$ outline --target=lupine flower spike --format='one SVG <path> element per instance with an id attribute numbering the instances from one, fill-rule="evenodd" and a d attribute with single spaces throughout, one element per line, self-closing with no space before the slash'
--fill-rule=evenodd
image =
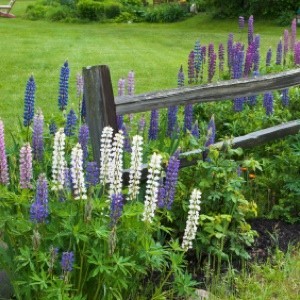
<path id="1" fill-rule="evenodd" d="M 282 100 L 282 104 L 285 108 L 286 107 L 289 105 L 289 89 L 287 88 L 283 90 L 282 91 L 282 96 L 281 94 Z"/>
<path id="2" fill-rule="evenodd" d="M 295 46 L 296 41 L 296 37 L 297 25 L 296 19 L 293 19 L 291 26 L 291 30 L 290 45 L 290 50 L 293 51 Z"/>
<path id="3" fill-rule="evenodd" d="M 299 67 L 300 65 L 300 42 L 297 42 L 294 47 L 294 63 L 296 67 Z"/>
<path id="4" fill-rule="evenodd" d="M 87 187 L 94 186 L 96 186 L 99 182 L 99 178 L 100 172 L 99 168 L 97 164 L 97 162 L 87 162 L 86 169 L 86 181 Z"/>
<path id="5" fill-rule="evenodd" d="M 159 127 L 158 123 L 159 115 L 158 109 L 153 109 L 151 112 L 150 120 L 150 124 L 148 134 L 148 139 L 151 140 L 156 140 L 158 137 L 158 133 Z"/>
<path id="6" fill-rule="evenodd" d="M 24 118 L 23 123 L 25 127 L 28 127 L 31 123 L 33 119 L 34 115 L 34 111 L 35 97 L 36 86 L 33 75 L 31 75 L 28 81 L 27 81 L 25 93 L 24 104 Z"/>
<path id="7" fill-rule="evenodd" d="M 280 39 L 279 43 L 278 41 L 276 56 L 276 65 L 280 65 L 282 64 L 283 50 L 282 39 Z"/>
<path id="8" fill-rule="evenodd" d="M 59 90 L 58 103 L 59 109 L 63 111 L 64 110 L 66 109 L 68 102 L 68 96 L 69 80 L 69 76 L 70 72 L 69 68 L 68 61 L 65 61 L 65 62 L 61 69 L 60 74 Z"/>
<path id="9" fill-rule="evenodd" d="M 265 108 L 266 111 L 266 115 L 271 115 L 273 112 L 273 94 L 270 92 L 268 92 L 264 94 L 263 104 Z"/>
<path id="10" fill-rule="evenodd" d="M 5 147 L 4 130 L 4 125 L 2 120 L 0 118 L 0 184 L 6 185 L 9 184 L 9 178 L 8 165 Z"/>
<path id="11" fill-rule="evenodd" d="M 194 189 L 192 192 L 190 199 L 188 215 L 188 220 L 187 218 L 186 226 L 181 247 L 185 250 L 191 249 L 193 240 L 195 239 L 198 227 L 199 219 L 201 192 L 200 190 Z"/>
<path id="12" fill-rule="evenodd" d="M 254 28 L 253 21 L 253 16 L 251 15 L 248 20 L 248 45 L 250 45 L 253 41 Z"/>
<path id="13" fill-rule="evenodd" d="M 161 169 L 161 164 L 162 158 L 160 154 L 153 153 L 149 165 L 146 188 L 146 193 L 144 205 L 144 210 L 142 220 L 146 222 L 152 223 L 157 205 L 158 197 L 159 185 Z"/>
<path id="14" fill-rule="evenodd" d="M 73 269 L 74 262 L 75 258 L 74 259 L 74 254 L 71 250 L 71 252 L 64 252 L 63 251 L 61 260 L 62 276 L 65 283 L 69 282 L 68 281 L 68 278 L 69 274 Z"/>
<path id="15" fill-rule="evenodd" d="M 125 79 L 121 78 L 120 80 L 119 78 L 118 85 L 118 96 L 124 96 L 125 94 Z M 119 131 L 121 128 L 122 130 L 123 120 L 123 115 L 117 115 L 117 123 Z"/>
<path id="16" fill-rule="evenodd" d="M 190 84 L 194 83 L 195 77 L 195 54 L 193 50 L 192 50 L 189 55 L 188 60 L 188 80 L 189 78 L 188 83 Z"/>
<path id="17" fill-rule="evenodd" d="M 64 133 L 65 131 L 65 135 L 69 137 L 74 135 L 74 131 L 77 121 L 77 117 L 74 110 L 72 108 L 68 113 L 65 128 Z"/>
<path id="18" fill-rule="evenodd" d="M 271 64 L 272 53 L 272 49 L 270 48 L 269 47 L 266 57 L 266 67 L 269 67 Z"/>
<path id="19" fill-rule="evenodd" d="M 65 173 L 66 163 L 64 155 L 65 155 L 65 138 L 64 129 L 60 128 L 55 135 L 54 140 L 53 152 L 52 163 L 52 177 L 53 185 L 52 190 L 58 191 L 59 190 L 63 190 L 64 185 L 65 181 Z"/>
<path id="20" fill-rule="evenodd" d="M 40 161 L 43 159 L 44 149 L 43 129 L 44 123 L 44 117 L 41 110 L 39 110 L 37 114 L 34 116 L 33 127 L 32 145 L 33 153 L 33 158 L 36 160 Z"/>
<path id="21" fill-rule="evenodd" d="M 72 149 L 71 156 L 71 175 L 73 187 L 74 197 L 75 200 L 78 200 L 83 199 L 83 200 L 87 199 L 86 191 L 86 187 L 84 178 L 83 167 L 83 152 L 79 143 Z"/>
<path id="22" fill-rule="evenodd" d="M 88 157 L 88 149 L 89 133 L 89 129 L 87 124 L 83 124 L 80 128 L 79 130 L 78 139 L 79 144 L 80 144 L 83 151 L 83 159 L 84 165 L 85 167 L 85 163 Z"/>
<path id="23" fill-rule="evenodd" d="M 132 145 L 131 162 L 129 178 L 128 197 L 129 200 L 135 200 L 137 197 L 139 193 L 140 187 L 140 181 L 142 173 L 141 174 L 142 166 L 142 151 L 143 139 L 140 135 L 135 135 L 132 140 Z"/>
<path id="24" fill-rule="evenodd" d="M 100 160 L 100 183 L 104 185 L 108 183 L 109 182 L 110 174 L 111 159 L 112 145 L 113 130 L 112 128 L 107 126 L 103 129 L 101 137 Z"/>
<path id="25" fill-rule="evenodd" d="M 289 47 L 289 32 L 286 28 L 286 30 L 284 30 L 284 38 L 283 53 L 283 61 L 284 65 L 286 65 L 287 53 L 288 55 Z"/>
<path id="26" fill-rule="evenodd" d="M 32 187 L 31 181 L 33 177 L 32 168 L 32 149 L 29 143 L 26 143 L 20 150 L 20 187 L 23 189 L 31 189 Z"/>

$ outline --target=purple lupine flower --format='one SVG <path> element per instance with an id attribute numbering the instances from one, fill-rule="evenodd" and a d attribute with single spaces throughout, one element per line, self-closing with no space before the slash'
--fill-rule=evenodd
<path id="1" fill-rule="evenodd" d="M 200 135 L 199 126 L 198 127 L 198 122 L 196 121 L 193 126 L 191 132 L 192 135 L 197 139 L 199 139 Z"/>
<path id="2" fill-rule="evenodd" d="M 300 42 L 297 42 L 294 47 L 294 62 L 295 66 L 299 67 L 300 65 Z"/>
<path id="3" fill-rule="evenodd" d="M 214 53 L 212 54 L 209 57 L 208 75 L 208 82 L 212 82 L 213 77 L 215 73 L 216 67 L 216 60 L 217 56 L 216 53 Z"/>
<path id="4" fill-rule="evenodd" d="M 79 144 L 80 144 L 83 151 L 83 158 L 84 164 L 88 157 L 88 150 L 89 132 L 89 128 L 87 124 L 83 124 L 79 129 L 78 140 Z"/>
<path id="5" fill-rule="evenodd" d="M 297 23 L 295 18 L 294 18 L 291 25 L 291 32 L 290 43 L 290 47 L 291 51 L 293 51 L 295 46 L 296 41 L 296 37 Z"/>
<path id="6" fill-rule="evenodd" d="M 138 130 L 139 134 L 140 134 L 144 135 L 143 134 L 146 124 L 145 114 L 142 114 L 142 115 L 139 121 Z"/>
<path id="7" fill-rule="evenodd" d="M 228 37 L 227 44 L 227 58 L 228 66 L 229 70 L 231 70 L 233 66 L 233 35 L 231 32 Z"/>
<path id="8" fill-rule="evenodd" d="M 286 28 L 286 30 L 284 30 L 284 38 L 283 49 L 283 53 L 284 65 L 286 64 L 286 60 L 287 54 L 289 50 L 289 32 Z"/>
<path id="9" fill-rule="evenodd" d="M 224 69 L 225 51 L 224 46 L 221 42 L 219 45 L 218 51 L 219 65 L 219 72 L 220 74 L 223 73 Z"/>
<path id="10" fill-rule="evenodd" d="M 285 108 L 286 107 L 289 105 L 289 89 L 287 88 L 285 89 L 284 90 L 283 88 L 281 97 L 282 103 L 282 104 Z"/>
<path id="11" fill-rule="evenodd" d="M 120 80 L 119 78 L 118 85 L 118 96 L 124 96 L 125 94 L 125 81 L 126 83 L 125 79 L 121 78 Z M 122 128 L 123 122 L 123 115 L 117 115 L 117 121 L 118 129 L 120 130 Z"/>
<path id="12" fill-rule="evenodd" d="M 61 67 L 60 76 L 59 88 L 58 105 L 60 110 L 65 110 L 68 103 L 68 96 L 69 80 L 69 76 L 70 72 L 69 68 L 68 61 L 65 61 L 63 66 Z"/>
<path id="13" fill-rule="evenodd" d="M 243 18 L 243 16 L 239 16 L 238 21 L 238 25 L 240 33 L 244 28 L 245 24 L 244 16 Z"/>
<path id="14" fill-rule="evenodd" d="M 157 199 L 157 204 L 158 208 L 164 208 L 165 206 L 165 201 L 166 191 L 164 182 L 164 178 L 162 176 L 159 181 L 159 185 L 157 197 L 158 201 Z"/>
<path id="15" fill-rule="evenodd" d="M 254 45 L 252 42 L 248 47 L 246 52 L 246 56 L 244 68 L 244 77 L 248 77 L 250 74 L 253 62 L 254 50 Z"/>
<path id="16" fill-rule="evenodd" d="M 124 122 L 121 129 L 123 131 L 124 139 L 124 150 L 127 152 L 131 152 L 131 149 L 130 140 L 126 124 Z"/>
<path id="17" fill-rule="evenodd" d="M 127 89 L 128 91 L 128 95 L 133 96 L 135 91 L 135 75 L 133 71 L 130 71 L 128 74 L 128 85 Z"/>
<path id="18" fill-rule="evenodd" d="M 82 98 L 81 108 L 80 113 L 81 111 L 81 120 L 84 122 L 86 119 L 86 102 L 84 94 Z"/>
<path id="19" fill-rule="evenodd" d="M 245 101 L 245 97 L 237 97 L 239 98 L 235 98 L 234 101 L 234 106 L 233 108 L 235 112 L 239 112 L 243 110 Z"/>
<path id="20" fill-rule="evenodd" d="M 20 150 L 20 187 L 23 189 L 30 188 L 28 189 L 32 188 L 32 185 L 30 181 L 31 181 L 33 177 L 32 172 L 32 151 L 31 147 L 29 143 L 26 143 Z"/>
<path id="21" fill-rule="evenodd" d="M 28 127 L 31 123 L 33 119 L 34 115 L 34 111 L 35 97 L 36 86 L 33 75 L 31 75 L 28 81 L 27 81 L 25 93 L 24 102 L 24 118 L 23 123 L 25 127 Z"/>
<path id="22" fill-rule="evenodd" d="M 248 45 L 250 45 L 253 41 L 254 28 L 253 21 L 253 15 L 251 15 L 248 20 Z"/>
<path id="23" fill-rule="evenodd" d="M 195 74 L 196 82 L 198 82 L 200 72 L 201 68 L 202 61 L 201 52 L 201 46 L 199 41 L 196 41 L 194 48 L 194 52 L 195 56 L 194 58 L 195 68 Z"/>
<path id="24" fill-rule="evenodd" d="M 110 215 L 111 223 L 111 227 L 117 226 L 116 225 L 122 213 L 123 206 L 124 202 L 123 195 L 121 194 L 112 194 L 111 197 Z"/>
<path id="25" fill-rule="evenodd" d="M 276 65 L 280 65 L 282 64 L 283 50 L 282 39 L 280 39 L 279 43 L 278 41 L 276 56 Z"/>
<path id="26" fill-rule="evenodd" d="M 185 86 L 184 85 L 184 81 L 185 79 L 182 64 L 179 70 L 177 78 L 178 78 L 177 85 L 179 87 Z"/>
<path id="27" fill-rule="evenodd" d="M 238 46 L 238 44 L 237 43 L 237 47 L 234 47 L 233 52 L 232 70 L 232 77 L 233 79 L 237 79 L 241 78 L 243 73 L 242 71 L 243 67 L 244 55 L 244 51 L 241 51 Z"/>
<path id="28" fill-rule="evenodd" d="M 9 178 L 8 165 L 5 147 L 4 130 L 4 125 L 2 120 L 0 118 L 0 183 L 6 185 L 9 183 Z"/>
<path id="29" fill-rule="evenodd" d="M 97 162 L 87 162 L 86 169 L 86 183 L 88 187 L 91 186 L 96 186 L 99 182 L 100 170 L 97 164 Z"/>
<path id="30" fill-rule="evenodd" d="M 201 52 L 202 62 L 205 63 L 206 61 L 206 51 L 207 53 L 206 49 L 207 50 L 205 45 L 201 47 Z"/>
<path id="31" fill-rule="evenodd" d="M 55 134 L 57 131 L 57 126 L 55 122 L 55 121 L 52 120 L 49 125 L 49 132 L 51 135 L 55 135 Z"/>
<path id="32" fill-rule="evenodd" d="M 30 210 L 30 217 L 32 221 L 37 223 L 41 223 L 45 222 L 49 214 L 48 199 L 48 182 L 45 174 L 40 174 L 37 183 L 36 193 L 35 200 L 32 204 Z"/>
<path id="33" fill-rule="evenodd" d="M 249 96 L 247 100 L 247 103 L 251 106 L 255 106 L 257 102 L 257 95 L 251 95 L 253 96 Z"/>
<path id="34" fill-rule="evenodd" d="M 158 111 L 157 109 L 153 109 L 151 112 L 150 123 L 150 125 L 148 133 L 148 139 L 151 140 L 156 140 L 158 137 L 158 131 L 159 127 L 158 124 L 158 120 L 159 116 Z"/>
<path id="35" fill-rule="evenodd" d="M 208 155 L 209 149 L 207 149 L 209 146 L 215 143 L 216 129 L 214 117 L 214 115 L 213 114 L 208 124 L 207 129 L 207 137 L 204 146 L 206 148 L 203 152 L 203 161 L 205 161 L 206 160 Z"/>
<path id="36" fill-rule="evenodd" d="M 63 273 L 67 273 L 72 271 L 73 269 L 74 262 L 75 258 L 74 259 L 74 254 L 71 250 L 71 252 L 64 252 L 62 253 L 61 266 Z"/>
<path id="37" fill-rule="evenodd" d="M 72 109 L 68 112 L 66 123 L 64 130 L 65 135 L 70 137 L 70 136 L 74 135 L 74 131 L 77 121 L 77 117 L 74 110 Z"/>
<path id="38" fill-rule="evenodd" d="M 270 92 L 268 92 L 264 94 L 263 104 L 265 108 L 266 111 L 266 115 L 271 115 L 273 112 L 273 94 Z"/>
<path id="39" fill-rule="evenodd" d="M 64 188 L 67 190 L 72 190 L 72 184 L 73 186 L 72 180 L 71 169 L 69 167 L 65 167 L 64 170 Z"/>
<path id="40" fill-rule="evenodd" d="M 183 129 L 185 133 L 187 130 L 190 131 L 192 130 L 193 118 L 193 105 L 191 104 L 187 104 L 184 108 L 184 125 Z"/>
<path id="41" fill-rule="evenodd" d="M 271 64 L 272 53 L 272 49 L 270 48 L 269 47 L 266 57 L 266 67 L 269 67 Z"/>
<path id="42" fill-rule="evenodd" d="M 209 58 L 215 53 L 214 48 L 214 44 L 212 43 L 211 42 L 208 46 L 208 58 Z"/>
<path id="43" fill-rule="evenodd" d="M 256 34 L 254 38 L 253 44 L 254 46 L 254 50 L 257 51 L 260 47 L 260 39 L 261 41 L 260 36 L 259 34 Z"/>
<path id="44" fill-rule="evenodd" d="M 37 114 L 34 117 L 32 141 L 33 158 L 36 160 L 40 161 L 43 159 L 44 149 L 43 129 L 44 123 L 44 117 L 41 110 L 39 110 Z"/>
<path id="45" fill-rule="evenodd" d="M 168 108 L 168 119 L 167 132 L 167 136 L 171 137 L 173 134 L 176 128 L 177 124 L 177 120 L 178 106 L 171 106 L 169 107 Z"/>
<path id="46" fill-rule="evenodd" d="M 179 157 L 179 151 L 176 151 L 173 156 L 171 156 L 168 162 L 168 164 L 166 172 L 166 180 L 164 186 L 164 197 L 163 202 L 165 207 L 169 210 L 170 210 L 175 196 L 175 191 L 178 179 L 178 175 L 180 162 Z"/>
<path id="47" fill-rule="evenodd" d="M 82 74 L 78 73 L 77 72 L 76 79 L 76 86 L 77 96 L 78 98 L 82 98 L 83 94 L 83 91 L 84 83 Z"/>
<path id="48" fill-rule="evenodd" d="M 191 51 L 190 52 L 188 58 L 188 83 L 191 84 L 194 82 L 195 78 L 195 54 L 193 50 Z"/>

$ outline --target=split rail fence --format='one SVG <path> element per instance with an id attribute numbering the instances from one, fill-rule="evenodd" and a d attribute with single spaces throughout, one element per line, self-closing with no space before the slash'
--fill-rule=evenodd
<path id="1" fill-rule="evenodd" d="M 102 131 L 105 126 L 110 126 L 117 132 L 117 115 L 149 111 L 153 109 L 165 108 L 176 105 L 184 105 L 198 103 L 222 101 L 229 101 L 238 97 L 256 95 L 270 91 L 282 89 L 300 84 L 300 69 L 296 69 L 274 74 L 267 75 L 254 78 L 228 80 L 210 84 L 183 87 L 131 96 L 114 97 L 109 67 L 105 65 L 88 67 L 83 68 L 84 90 L 84 95 L 86 103 L 87 117 L 87 122 L 89 127 L 94 159 L 99 163 L 100 161 L 100 140 Z M 251 148 L 279 138 L 299 133 L 300 127 L 300 120 L 295 120 L 265 129 L 253 132 L 243 136 L 235 137 L 230 141 L 225 141 L 235 148 L 239 147 L 246 148 Z M 202 153 L 201 149 L 197 150 L 181 153 L 180 158 L 180 166 L 183 167 L 195 164 L 197 160 Z M 221 148 L 224 142 L 218 142 L 213 146 Z M 146 164 L 143 170 L 143 176 L 147 171 Z M 129 176 L 126 171 L 125 177 Z"/>

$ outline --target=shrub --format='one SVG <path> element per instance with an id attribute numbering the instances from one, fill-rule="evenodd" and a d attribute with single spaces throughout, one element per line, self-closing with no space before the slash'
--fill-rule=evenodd
<path id="1" fill-rule="evenodd" d="M 67 19 L 70 15 L 71 17 L 71 11 L 68 7 L 60 5 L 56 7 L 49 7 L 49 8 L 46 13 L 46 19 L 50 20 L 51 21 L 61 21 Z"/>
<path id="2" fill-rule="evenodd" d="M 104 5 L 104 10 L 106 18 L 111 19 L 112 19 L 120 15 L 121 11 L 121 4 L 117 2 L 105 2 Z"/>
<path id="3" fill-rule="evenodd" d="M 30 19 L 31 20 L 36 20 L 45 18 L 46 13 L 47 9 L 47 7 L 40 4 L 36 4 L 38 5 L 29 5 L 26 10 L 26 18 Z"/>
<path id="4" fill-rule="evenodd" d="M 79 18 L 93 21 L 100 20 L 104 15 L 104 7 L 103 3 L 101 3 L 89 0 L 82 0 L 78 2 L 77 6 L 78 14 Z"/>

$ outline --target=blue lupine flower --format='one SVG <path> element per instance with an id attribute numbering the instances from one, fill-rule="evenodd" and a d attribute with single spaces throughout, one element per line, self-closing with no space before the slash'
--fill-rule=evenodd
<path id="1" fill-rule="evenodd" d="M 250 45 L 253 41 L 254 28 L 253 23 L 253 16 L 251 15 L 248 20 L 248 45 Z"/>
<path id="2" fill-rule="evenodd" d="M 184 125 L 183 129 L 185 133 L 188 129 L 190 131 L 192 130 L 193 118 L 193 105 L 191 104 L 187 104 L 184 109 Z"/>
<path id="3" fill-rule="evenodd" d="M 227 61 L 229 70 L 231 70 L 233 66 L 233 35 L 231 32 L 228 37 L 227 44 Z"/>
<path id="4" fill-rule="evenodd" d="M 89 129 L 87 124 L 83 124 L 80 128 L 79 130 L 78 141 L 81 146 L 81 147 L 83 151 L 83 161 L 84 163 L 87 159 L 88 157 L 88 149 L 89 133 Z"/>
<path id="5" fill-rule="evenodd" d="M 289 105 L 289 89 L 287 88 L 283 90 L 282 91 L 282 105 L 285 107 Z"/>
<path id="6" fill-rule="evenodd" d="M 195 54 L 193 50 L 189 53 L 188 62 L 188 80 L 189 78 L 188 83 L 190 84 L 194 82 L 195 76 Z"/>
<path id="7" fill-rule="evenodd" d="M 100 179 L 99 178 L 100 174 L 100 170 L 97 164 L 97 162 L 88 162 L 86 166 L 86 181 L 87 187 L 91 186 L 95 186 L 99 183 Z"/>
<path id="8" fill-rule="evenodd" d="M 253 96 L 249 96 L 247 100 L 247 103 L 251 106 L 255 106 L 257 102 L 257 95 L 251 95 Z"/>
<path id="9" fill-rule="evenodd" d="M 65 167 L 64 172 L 64 188 L 67 190 L 72 190 L 72 182 L 71 169 L 69 167 Z"/>
<path id="10" fill-rule="evenodd" d="M 45 174 L 41 174 L 38 179 L 37 181 L 36 194 L 35 201 L 45 205 L 48 205 L 48 183 L 47 178 Z"/>
<path id="11" fill-rule="evenodd" d="M 184 86 L 184 81 L 185 79 L 182 64 L 179 70 L 177 78 L 178 78 L 177 86 L 180 87 Z"/>
<path id="12" fill-rule="evenodd" d="M 148 133 L 148 139 L 151 140 L 156 140 L 158 137 L 158 128 L 159 130 L 158 123 L 158 111 L 157 109 L 153 109 L 151 112 L 150 123 L 150 125 Z"/>
<path id="13" fill-rule="evenodd" d="M 74 130 L 77 122 L 77 118 L 74 110 L 72 109 L 71 109 L 67 116 L 67 119 L 66 124 L 64 130 L 64 132 L 66 136 L 70 136 L 74 135 Z"/>
<path id="14" fill-rule="evenodd" d="M 41 223 L 45 222 L 48 216 L 48 212 L 46 208 L 42 203 L 34 201 L 31 205 L 30 210 L 30 218 L 33 222 L 37 223 Z"/>
<path id="15" fill-rule="evenodd" d="M 195 72 L 196 82 L 198 81 L 199 77 L 199 75 L 201 68 L 202 61 L 201 46 L 199 41 L 196 41 L 194 48 L 194 54 L 195 54 L 194 58 L 194 62 Z"/>
<path id="16" fill-rule="evenodd" d="M 167 134 L 170 138 L 173 134 L 177 124 L 177 120 L 178 106 L 172 106 L 168 107 L 168 121 Z"/>
<path id="17" fill-rule="evenodd" d="M 81 118 L 82 122 L 85 122 L 86 118 L 86 102 L 85 97 L 83 94 L 81 105 Z"/>
<path id="18" fill-rule="evenodd" d="M 199 139 L 200 135 L 199 126 L 198 127 L 198 122 L 196 121 L 193 126 L 191 132 L 192 135 L 197 139 Z"/>
<path id="19" fill-rule="evenodd" d="M 271 115 L 273 112 L 273 94 L 270 92 L 268 92 L 264 94 L 263 104 L 265 108 L 266 111 L 266 115 Z"/>
<path id="20" fill-rule="evenodd" d="M 74 269 L 73 268 L 75 257 L 74 259 L 74 254 L 71 250 L 71 252 L 63 252 L 62 254 L 61 265 L 62 271 L 65 273 L 70 272 Z"/>
<path id="21" fill-rule="evenodd" d="M 269 47 L 266 57 L 266 67 L 269 67 L 271 64 L 272 53 L 272 49 L 270 48 Z"/>
<path id="22" fill-rule="evenodd" d="M 24 118 L 23 122 L 24 126 L 28 126 L 30 125 L 32 121 L 34 116 L 34 112 L 35 96 L 36 86 L 33 75 L 31 75 L 28 81 L 27 81 L 25 93 L 24 102 Z"/>
<path id="23" fill-rule="evenodd" d="M 33 133 L 32 137 L 32 141 L 33 159 L 41 161 L 43 158 L 44 146 L 43 133 L 44 117 L 41 111 L 40 111 L 34 116 Z"/>
<path id="24" fill-rule="evenodd" d="M 60 74 L 59 93 L 58 101 L 58 105 L 60 110 L 65 110 L 68 103 L 68 96 L 69 80 L 69 76 L 70 72 L 68 64 L 68 61 L 65 61 L 65 62 L 61 69 Z"/>
<path id="25" fill-rule="evenodd" d="M 120 217 L 122 212 L 123 204 L 123 195 L 121 194 L 112 194 L 111 197 L 111 205 L 110 210 L 111 226 L 113 227 L 117 224 L 118 220 Z"/>
<path id="26" fill-rule="evenodd" d="M 50 124 L 49 125 L 49 132 L 51 135 L 55 135 L 55 134 L 57 131 L 57 126 L 55 122 L 55 121 L 52 120 Z"/>
<path id="27" fill-rule="evenodd" d="M 280 65 L 282 64 L 283 52 L 283 48 L 282 41 L 281 38 L 277 46 L 276 59 L 276 65 Z"/>

